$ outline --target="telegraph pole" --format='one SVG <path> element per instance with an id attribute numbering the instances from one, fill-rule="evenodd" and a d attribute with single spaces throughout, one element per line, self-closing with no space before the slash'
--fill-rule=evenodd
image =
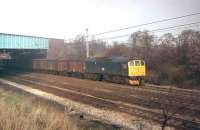
<path id="1" fill-rule="evenodd" d="M 89 37 L 88 32 L 88 27 L 86 30 L 86 58 L 89 58 L 89 39 L 88 41 Z"/>

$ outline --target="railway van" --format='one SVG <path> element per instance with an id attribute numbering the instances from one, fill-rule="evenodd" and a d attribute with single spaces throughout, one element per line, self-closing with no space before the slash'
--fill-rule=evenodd
<path id="1" fill-rule="evenodd" d="M 99 80 L 107 80 L 112 82 L 125 84 L 128 83 L 128 84 L 140 86 L 144 84 L 144 78 L 146 74 L 146 71 L 145 62 L 142 60 L 133 59 L 128 57 L 115 57 L 113 58 L 100 58 L 86 59 L 85 62 L 85 77 L 92 79 Z"/>

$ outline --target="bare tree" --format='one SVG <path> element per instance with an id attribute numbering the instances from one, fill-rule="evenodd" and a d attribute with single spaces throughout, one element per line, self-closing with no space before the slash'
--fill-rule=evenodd
<path id="1" fill-rule="evenodd" d="M 107 50 L 105 54 L 106 57 L 119 56 L 130 56 L 130 48 L 124 44 L 122 42 L 122 44 L 115 42 L 113 46 L 112 46 L 108 49 Z"/>
<path id="2" fill-rule="evenodd" d="M 180 65 L 184 65 L 185 71 L 186 71 L 185 75 L 186 74 L 189 80 L 190 78 L 192 81 L 192 83 L 196 82 L 196 84 L 200 83 L 200 77 L 199 79 L 200 73 L 200 69 L 199 71 L 200 63 L 200 33 L 199 31 L 189 30 L 185 30 L 178 36 L 177 49 L 178 58 L 178 62 Z"/>
<path id="3" fill-rule="evenodd" d="M 182 98 L 184 95 L 181 98 L 180 95 L 183 92 L 172 87 L 166 88 L 167 90 L 165 95 L 164 95 L 161 93 L 156 93 L 152 99 L 153 101 L 156 97 L 157 100 L 160 104 L 160 108 L 162 117 L 161 128 L 163 130 L 165 130 L 167 126 L 173 125 L 177 124 L 175 122 L 178 120 L 174 119 L 175 117 L 176 119 L 177 115 L 182 116 L 187 116 L 188 112 L 191 113 L 193 112 L 190 109 L 194 107 L 195 103 L 195 99 L 194 96 L 189 96 L 186 98 Z M 189 114 L 191 119 L 191 120 L 188 120 L 189 123 L 191 121 L 195 118 L 195 113 L 191 114 Z M 182 122 L 183 123 L 182 125 L 183 125 L 188 122 Z M 184 101 L 182 100 L 185 99 Z"/>
<path id="4" fill-rule="evenodd" d="M 105 54 L 107 48 L 106 43 L 105 41 L 99 40 L 95 40 L 93 39 L 90 43 L 89 45 L 90 49 L 90 55 L 93 57 L 103 57 Z"/>
<path id="5" fill-rule="evenodd" d="M 149 33 L 151 32 L 144 30 L 146 31 L 140 31 L 133 33 L 130 37 L 130 39 L 132 47 L 132 56 L 144 59 L 145 60 L 148 62 L 150 60 L 152 44 L 154 40 L 154 36 L 151 34 Z"/>

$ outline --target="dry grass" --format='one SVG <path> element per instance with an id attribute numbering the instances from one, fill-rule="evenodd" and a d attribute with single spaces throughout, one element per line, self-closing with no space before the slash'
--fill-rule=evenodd
<path id="1" fill-rule="evenodd" d="M 69 117 L 61 111 L 53 107 L 52 108 L 52 104 L 38 102 L 36 98 L 28 97 L 22 94 L 12 93 L 14 92 L 9 91 L 5 91 L 1 89 L 0 90 L 0 130 L 77 130 L 76 126 L 71 121 Z"/>
<path id="2" fill-rule="evenodd" d="M 60 106 L 58 104 L 47 101 L 42 100 L 33 96 L 28 95 L 21 92 L 17 92 L 8 88 L 4 87 L 3 86 L 4 89 L 1 88 L 2 87 L 0 84 L 0 126 L 0 130 L 127 130 L 123 128 L 115 128 L 115 127 L 111 125 L 107 125 L 100 122 L 86 120 L 80 119 L 76 117 L 75 118 L 70 116 L 69 114 L 70 110 L 67 109 L 65 110 Z"/>

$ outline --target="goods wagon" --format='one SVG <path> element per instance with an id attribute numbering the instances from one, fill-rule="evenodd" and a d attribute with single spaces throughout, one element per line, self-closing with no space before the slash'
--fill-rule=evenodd
<path id="1" fill-rule="evenodd" d="M 58 60 L 57 63 L 58 61 L 57 67 L 57 71 L 62 72 L 68 71 L 69 70 L 68 67 L 69 69 L 68 61 L 66 60 Z"/>
<path id="2" fill-rule="evenodd" d="M 39 60 L 35 61 L 37 60 L 33 60 L 32 63 L 32 69 L 35 71 L 40 70 L 39 64 Z"/>
<path id="3" fill-rule="evenodd" d="M 39 59 L 35 60 L 33 60 L 32 63 L 33 66 L 32 67 L 33 70 L 41 72 L 51 72 L 56 71 L 57 66 L 57 62 L 53 60 Z"/>
<path id="4" fill-rule="evenodd" d="M 36 71 L 44 71 L 44 72 L 48 70 L 47 65 L 47 61 L 45 60 L 33 60 L 32 63 L 32 69 Z"/>
<path id="5" fill-rule="evenodd" d="M 72 60 L 68 61 L 69 66 L 68 71 L 71 72 L 78 72 L 82 73 L 83 71 L 84 66 L 83 68 L 84 64 L 83 61 L 75 60 Z"/>
<path id="6" fill-rule="evenodd" d="M 58 64 L 56 60 L 47 60 L 47 70 L 53 73 L 56 72 L 58 68 Z M 41 63 L 42 65 L 42 62 Z"/>
<path id="7" fill-rule="evenodd" d="M 56 60 L 40 59 L 35 59 L 32 61 L 33 67 L 31 68 L 35 71 L 45 72 L 57 74 L 68 75 L 68 76 L 73 75 L 71 76 L 79 74 L 80 75 L 79 73 L 83 73 L 83 61 L 77 60 Z"/>

